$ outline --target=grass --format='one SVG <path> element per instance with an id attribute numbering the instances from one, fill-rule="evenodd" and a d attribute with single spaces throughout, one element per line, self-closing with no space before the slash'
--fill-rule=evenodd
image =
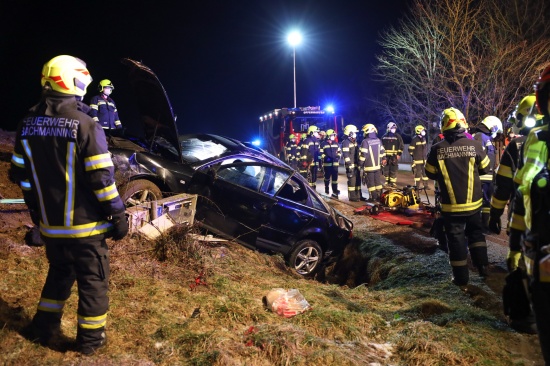
<path id="1" fill-rule="evenodd" d="M 209 244 L 192 239 L 186 228 L 179 228 L 153 242 L 132 238 L 110 243 L 111 253 L 110 308 L 108 322 L 109 345 L 93 356 L 84 357 L 69 349 L 63 352 L 33 344 L 21 336 L 21 330 L 33 317 L 47 269 L 43 248 L 30 248 L 22 244 L 0 244 L 0 363 L 8 365 L 57 365 L 61 364 L 88 365 L 363 365 L 371 363 L 385 365 L 529 365 L 520 355 L 507 351 L 508 345 L 522 336 L 512 331 L 494 314 L 477 306 L 475 297 L 449 284 L 448 262 L 444 254 L 415 255 L 377 235 L 365 233 L 358 236 L 347 252 L 345 260 L 327 269 L 327 282 L 304 279 L 293 274 L 287 269 L 282 256 L 257 253 L 230 242 Z M 281 318 L 264 307 L 262 299 L 271 289 L 277 287 L 298 289 L 312 306 L 311 310 L 291 318 Z M 75 338 L 77 296 L 75 287 L 66 307 L 62 328 L 69 340 Z M 478 294 L 483 292 L 483 284 L 473 282 Z"/>

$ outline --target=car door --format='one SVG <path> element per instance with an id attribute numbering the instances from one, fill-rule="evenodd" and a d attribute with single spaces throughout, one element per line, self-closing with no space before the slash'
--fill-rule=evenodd
<path id="1" fill-rule="evenodd" d="M 219 166 L 209 188 L 209 198 L 217 207 L 216 212 L 207 215 L 205 223 L 220 231 L 225 235 L 241 243 L 251 247 L 256 247 L 256 241 L 262 225 L 267 221 L 267 216 L 275 202 L 275 197 L 262 193 L 264 182 L 269 175 L 269 167 L 266 163 L 250 162 L 239 162 Z"/>
<path id="2" fill-rule="evenodd" d="M 285 254 L 289 251 L 296 242 L 300 234 L 309 228 L 316 230 L 326 225 L 322 222 L 327 220 L 316 210 L 306 187 L 303 181 L 293 176 L 285 181 L 281 188 L 277 190 L 275 197 L 275 202 L 269 209 L 264 216 L 266 220 L 261 227 L 256 245 L 261 248 L 267 249 Z M 273 168 L 272 175 L 276 177 L 282 173 Z"/>

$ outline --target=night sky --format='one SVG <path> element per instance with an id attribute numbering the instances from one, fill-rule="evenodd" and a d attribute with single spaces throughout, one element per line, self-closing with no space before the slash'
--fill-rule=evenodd
<path id="1" fill-rule="evenodd" d="M 286 36 L 291 29 L 300 29 L 304 40 L 296 49 L 297 106 L 308 106 L 333 104 L 349 123 L 363 124 L 368 122 L 352 120 L 352 116 L 365 109 L 365 97 L 376 93 L 378 89 L 371 79 L 371 68 L 380 49 L 376 41 L 381 30 L 391 24 L 396 24 L 408 0 L 384 1 L 266 1 L 228 1 L 193 0 L 177 1 L 46 1 L 0 0 L 0 35 L 1 94 L 3 116 L 0 128 L 14 130 L 18 121 L 40 96 L 40 72 L 43 64 L 53 57 L 62 54 L 74 55 L 85 61 L 94 80 L 88 88 L 85 102 L 97 92 L 97 82 L 108 77 L 116 87 L 113 95 L 123 124 L 130 124 L 136 116 L 125 68 L 119 60 L 126 57 L 141 61 L 155 72 L 166 90 L 177 118 L 179 133 L 203 132 L 220 134 L 248 141 L 256 137 L 258 130 L 258 117 L 270 109 L 294 106 L 292 47 L 287 43 Z"/>

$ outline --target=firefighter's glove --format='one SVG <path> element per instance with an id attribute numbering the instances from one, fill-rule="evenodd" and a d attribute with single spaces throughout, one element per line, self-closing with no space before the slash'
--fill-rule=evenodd
<path id="1" fill-rule="evenodd" d="M 489 221 L 489 229 L 494 233 L 498 235 L 501 231 L 501 221 L 500 217 L 498 217 L 491 215 Z"/>
<path id="2" fill-rule="evenodd" d="M 126 236 L 129 230 L 128 226 L 128 222 L 124 211 L 115 215 L 109 217 L 108 220 L 113 226 L 111 233 L 111 238 L 116 241 L 120 240 Z"/>

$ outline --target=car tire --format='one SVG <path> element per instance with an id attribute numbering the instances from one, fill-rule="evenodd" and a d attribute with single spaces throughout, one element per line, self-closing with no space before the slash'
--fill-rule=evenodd
<path id="1" fill-rule="evenodd" d="M 298 242 L 294 249 L 290 253 L 288 259 L 288 263 L 291 269 L 298 274 L 307 277 L 313 277 L 318 272 L 321 267 L 323 256 L 323 252 L 319 244 L 315 240 L 306 239 Z"/>
<path id="2" fill-rule="evenodd" d="M 130 181 L 121 188 L 119 193 L 126 207 L 136 206 L 149 202 L 161 199 L 162 195 L 161 191 L 157 185 L 150 181 L 142 179 Z"/>

